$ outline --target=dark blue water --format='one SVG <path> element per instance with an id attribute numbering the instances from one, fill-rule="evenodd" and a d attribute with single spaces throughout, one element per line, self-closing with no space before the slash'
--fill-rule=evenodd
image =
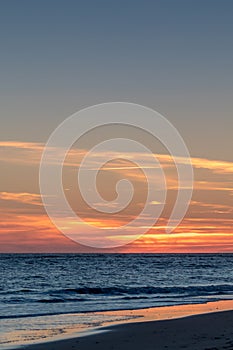
<path id="1" fill-rule="evenodd" d="M 134 254 L 130 255 L 108 254 L 81 254 L 39 255 L 32 254 L 26 255 L 9 255 L 1 254 L 0 259 L 0 318 L 10 318 L 22 316 L 29 316 L 74 313 L 92 311 L 141 308 L 157 306 L 204 302 L 225 299 L 233 299 L 233 254 L 203 255 L 164 255 Z"/>

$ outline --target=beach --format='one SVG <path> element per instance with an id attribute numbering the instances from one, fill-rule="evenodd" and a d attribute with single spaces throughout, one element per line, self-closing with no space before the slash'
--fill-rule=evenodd
<path id="1" fill-rule="evenodd" d="M 173 349 L 176 343 L 177 348 L 192 346 L 200 349 L 203 341 L 203 349 L 219 348 L 220 344 L 227 349 L 231 344 L 231 310 L 233 310 L 233 263 L 232 254 L 204 255 L 173 255 L 135 254 L 131 255 L 109 254 L 67 254 L 51 255 L 24 254 L 20 255 L 1 255 L 0 260 L 3 272 L 0 296 L 0 349 L 4 350 L 30 347 L 43 350 L 62 349 L 123 349 L 125 343 L 128 349 L 143 345 L 143 349 L 158 348 Z"/>
<path id="2" fill-rule="evenodd" d="M 196 305 L 182 305 L 175 307 L 154 308 L 147 310 L 135 310 L 131 311 L 133 318 L 128 322 L 109 326 L 101 327 L 92 333 L 91 331 L 85 335 L 81 334 L 69 339 L 63 339 L 26 346 L 20 349 L 31 350 L 90 350 L 95 349 L 108 350 L 112 349 L 119 350 L 129 349 L 139 350 L 170 349 L 174 350 L 179 349 L 196 350 L 233 349 L 233 311 L 229 308 L 233 308 L 233 301 L 229 300 Z M 117 311 L 119 315 L 129 312 Z M 141 319 L 135 317 L 141 315 Z"/>
<path id="3" fill-rule="evenodd" d="M 103 328 L 103 332 L 87 336 L 47 343 L 34 345 L 23 348 L 29 350 L 69 350 L 73 349 L 82 350 L 90 350 L 95 349 L 108 350 L 113 349 L 120 350 L 129 349 L 139 350 L 143 349 L 146 350 L 179 349 L 196 350 L 233 349 L 233 311 L 223 311 L 214 313 L 198 315 L 176 319 L 169 320 L 155 321 L 132 323 Z"/>

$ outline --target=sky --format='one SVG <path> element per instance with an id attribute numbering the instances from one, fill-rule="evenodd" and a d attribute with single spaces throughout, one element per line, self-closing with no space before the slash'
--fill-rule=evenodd
<path id="1" fill-rule="evenodd" d="M 176 175 L 171 160 L 167 158 L 164 150 L 157 143 L 154 151 L 166 169 L 169 192 L 166 207 L 158 223 L 145 235 L 136 241 L 117 250 L 123 252 L 233 252 L 233 246 L 233 188 L 233 159 L 232 155 L 233 105 L 233 48 L 232 41 L 233 23 L 232 19 L 233 5 L 232 0 L 169 0 L 79 1 L 44 0 L 36 1 L 3 0 L 0 5 L 0 125 L 0 207 L 1 211 L 0 234 L 0 252 L 79 252 L 96 251 L 73 242 L 59 232 L 50 221 L 42 205 L 39 188 L 39 163 L 44 146 L 49 136 L 58 125 L 69 116 L 82 108 L 103 102 L 118 101 L 137 103 L 154 109 L 166 117 L 180 132 L 191 154 L 195 176 L 193 198 L 186 216 L 178 228 L 170 235 L 165 234 L 165 227 L 171 208 L 174 203 Z M 75 179 L 72 174 L 81 161 L 81 156 L 93 139 L 90 134 L 75 146 L 65 165 L 67 196 L 75 209 L 87 220 L 101 226 L 110 224 L 119 225 L 127 222 L 140 210 L 146 190 L 145 180 L 138 169 L 129 169 L 133 164 L 127 164 L 124 170 L 118 159 L 103 170 L 102 190 L 107 199 L 114 191 L 114 184 L 110 179 L 118 179 L 125 175 L 132 179 L 137 189 L 134 202 L 125 212 L 111 217 L 87 210 L 78 192 L 74 191 Z M 143 140 L 150 144 L 149 136 L 144 135 Z M 112 132 L 104 130 L 103 136 Z"/>

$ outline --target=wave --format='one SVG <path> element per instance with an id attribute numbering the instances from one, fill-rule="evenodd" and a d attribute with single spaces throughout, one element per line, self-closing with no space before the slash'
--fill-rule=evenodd
<path id="1" fill-rule="evenodd" d="M 130 287 L 121 286 L 119 287 L 88 287 L 74 288 L 70 288 L 59 290 L 54 290 L 53 293 L 70 294 L 74 293 L 81 295 L 97 295 L 114 296 L 114 295 L 118 296 L 127 294 L 131 295 L 135 295 L 170 294 L 175 294 L 179 295 L 184 294 L 193 295 L 199 295 L 204 292 L 209 294 L 213 293 L 215 294 L 219 292 L 223 293 L 233 293 L 233 285 L 225 284 L 219 285 L 204 285 L 182 286 L 174 286 L 158 287 L 152 286 Z"/>
<path id="2" fill-rule="evenodd" d="M 200 285 L 178 286 L 163 286 L 165 287 L 157 286 L 135 286 L 131 287 L 123 286 L 101 287 L 79 287 L 75 288 L 53 289 L 48 289 L 44 291 L 37 291 L 33 289 L 22 289 L 4 292 L 5 295 L 17 295 L 17 300 L 20 299 L 19 296 L 27 295 L 28 300 L 30 300 L 29 294 L 34 295 L 40 296 L 45 295 L 49 297 L 48 300 L 45 298 L 41 298 L 41 300 L 37 300 L 33 299 L 35 301 L 44 302 L 53 300 L 50 297 L 54 297 L 54 302 L 61 302 L 65 301 L 66 297 L 71 296 L 75 296 L 79 295 L 84 296 L 99 296 L 128 296 L 130 295 L 138 297 L 156 295 L 175 295 L 179 296 L 183 295 L 194 296 L 208 295 L 214 294 L 216 295 L 224 293 L 233 293 L 233 284 L 213 284 L 211 285 Z M 83 301 L 87 299 L 83 298 L 72 298 L 71 300 Z"/>

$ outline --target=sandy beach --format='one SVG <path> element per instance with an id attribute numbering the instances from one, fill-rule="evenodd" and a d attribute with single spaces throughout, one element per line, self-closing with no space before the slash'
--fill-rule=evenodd
<path id="1" fill-rule="evenodd" d="M 109 350 L 130 350 L 132 349 L 137 350 L 141 349 L 148 350 L 176 349 L 199 350 L 208 350 L 233 349 L 233 310 L 221 311 L 232 306 L 232 301 L 210 303 L 202 305 L 192 305 L 192 311 L 188 305 L 176 307 L 161 308 L 160 317 L 154 309 L 148 310 L 142 322 L 138 319 L 133 322 L 100 328 L 100 332 L 84 336 L 32 345 L 24 347 L 25 350 L 90 350 L 94 349 Z M 167 317 L 167 319 L 153 320 L 153 314 L 160 318 Z M 186 316 L 188 311 L 194 313 L 190 316 Z M 218 312 L 213 312 L 214 308 Z M 134 311 L 136 313 L 141 311 Z"/>

